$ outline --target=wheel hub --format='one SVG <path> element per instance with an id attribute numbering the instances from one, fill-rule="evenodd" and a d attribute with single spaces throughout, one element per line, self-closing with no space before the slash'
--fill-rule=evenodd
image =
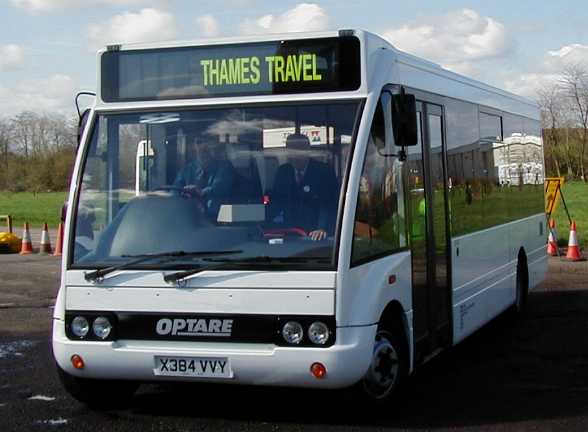
<path id="1" fill-rule="evenodd" d="M 395 348 L 385 336 L 378 335 L 373 353 L 372 361 L 364 380 L 364 386 L 369 395 L 377 399 L 382 398 L 389 394 L 395 386 L 399 371 L 399 358 L 398 353 Z"/>

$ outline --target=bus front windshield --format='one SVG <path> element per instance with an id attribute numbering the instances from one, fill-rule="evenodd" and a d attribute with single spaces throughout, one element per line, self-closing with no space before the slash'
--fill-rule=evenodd
<path id="1" fill-rule="evenodd" d="M 356 101 L 317 103 L 111 114 L 97 115 L 84 165 L 75 212 L 75 239 L 71 261 L 73 267 L 86 268 L 122 264 L 137 256 L 182 251 L 192 253 L 213 251 L 236 251 L 228 259 L 268 258 L 267 263 L 311 263 L 331 263 L 334 252 L 334 240 L 342 181 L 347 164 L 360 103 Z M 141 265 L 166 268 L 200 265 L 200 261 L 180 256 L 172 261 L 156 260 Z"/>

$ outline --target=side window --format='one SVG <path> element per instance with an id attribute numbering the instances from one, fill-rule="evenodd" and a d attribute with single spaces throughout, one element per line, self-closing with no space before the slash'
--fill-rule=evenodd
<path id="1" fill-rule="evenodd" d="M 381 155 L 376 144 L 385 142 L 385 132 L 384 117 L 381 106 L 378 106 L 372 124 L 359 186 L 359 192 L 354 227 L 354 232 L 352 254 L 352 265 L 367 261 L 393 252 L 407 246 L 405 212 L 403 194 L 402 163 L 395 157 L 386 157 Z"/>
<path id="2" fill-rule="evenodd" d="M 479 114 L 478 106 L 473 104 L 448 98 L 445 102 L 446 114 L 445 118 L 447 131 L 447 166 L 451 227 L 453 236 L 459 236 L 480 230 L 484 228 L 483 217 L 481 182 L 480 183 L 481 169 Z"/>
<path id="3" fill-rule="evenodd" d="M 480 137 L 482 141 L 487 142 L 502 142 L 502 120 L 500 116 L 480 112 L 479 116 L 480 120 Z"/>

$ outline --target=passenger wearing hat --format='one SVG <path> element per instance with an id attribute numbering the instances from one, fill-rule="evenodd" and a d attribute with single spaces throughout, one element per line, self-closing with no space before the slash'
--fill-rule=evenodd
<path id="1" fill-rule="evenodd" d="M 271 196 L 270 217 L 273 222 L 288 227 L 302 227 L 313 241 L 322 240 L 333 234 L 337 207 L 339 187 L 336 177 L 331 167 L 324 163 L 311 158 L 312 149 L 308 137 L 302 134 L 290 134 L 286 140 L 286 149 L 288 153 L 288 162 L 279 167 L 274 178 L 273 187 Z"/>

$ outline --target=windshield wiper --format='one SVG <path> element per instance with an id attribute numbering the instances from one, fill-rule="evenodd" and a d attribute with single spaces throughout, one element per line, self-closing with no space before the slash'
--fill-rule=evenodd
<path id="1" fill-rule="evenodd" d="M 86 281 L 93 282 L 101 280 L 106 275 L 113 272 L 126 269 L 138 264 L 154 259 L 161 258 L 167 258 L 167 260 L 172 260 L 176 258 L 184 258 L 207 256 L 213 256 L 235 254 L 241 253 L 241 250 L 213 251 L 198 251 L 188 252 L 179 250 L 181 251 L 174 251 L 154 254 L 150 254 L 126 256 L 122 257 L 135 258 L 135 259 L 113 266 L 89 272 L 84 275 Z"/>
<path id="2" fill-rule="evenodd" d="M 202 260 L 210 263 L 191 270 L 178 272 L 167 275 L 164 276 L 164 280 L 169 283 L 176 283 L 190 276 L 204 271 L 221 269 L 227 267 L 237 264 L 306 264 L 311 263 L 330 264 L 331 260 L 324 257 L 281 257 L 260 256 L 256 257 L 237 259 L 221 259 L 205 258 Z"/>

